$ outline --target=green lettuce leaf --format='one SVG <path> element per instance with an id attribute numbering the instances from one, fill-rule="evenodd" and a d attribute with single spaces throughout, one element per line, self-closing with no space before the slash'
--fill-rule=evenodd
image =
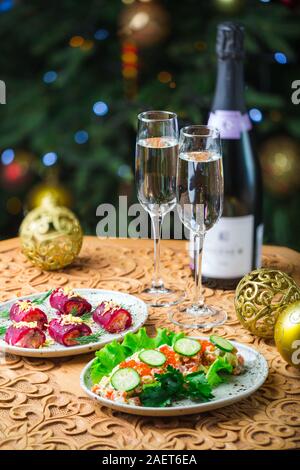
<path id="1" fill-rule="evenodd" d="M 206 377 L 208 382 L 211 387 L 214 387 L 223 382 L 224 382 L 224 378 L 217 373 L 221 371 L 231 373 L 233 369 L 233 367 L 228 361 L 225 357 L 223 357 L 219 356 L 211 365 L 208 370 Z"/>
<path id="2" fill-rule="evenodd" d="M 155 337 L 149 337 L 145 328 L 141 328 L 137 333 L 127 333 L 121 343 L 114 341 L 106 345 L 100 350 L 96 352 L 96 357 L 91 367 L 91 377 L 93 382 L 96 383 L 104 376 L 109 375 L 112 370 L 121 362 L 136 352 L 145 349 L 153 349 L 165 344 L 172 346 L 178 338 L 185 337 L 185 333 L 177 333 L 164 329 L 158 329 Z"/>

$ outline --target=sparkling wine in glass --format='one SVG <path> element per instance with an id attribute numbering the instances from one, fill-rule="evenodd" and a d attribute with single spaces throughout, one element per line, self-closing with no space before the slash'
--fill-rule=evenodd
<path id="1" fill-rule="evenodd" d="M 165 111 L 147 111 L 138 115 L 138 129 L 136 145 L 136 183 L 139 202 L 150 215 L 152 224 L 154 241 L 154 273 L 151 287 L 147 288 L 143 293 L 143 297 L 150 305 L 158 307 L 169 306 L 179 302 L 178 294 L 170 289 L 166 288 L 160 274 L 160 247 L 161 229 L 164 216 L 176 206 L 176 173 L 178 154 L 178 127 L 176 114 Z"/>
<path id="2" fill-rule="evenodd" d="M 177 188 L 176 192 L 177 208 L 181 221 L 190 231 L 194 241 L 194 260 L 195 272 L 193 300 L 189 305 L 185 306 L 178 311 L 170 313 L 170 319 L 177 325 L 194 328 L 207 328 L 224 323 L 227 317 L 225 312 L 205 304 L 201 282 L 201 271 L 203 244 L 206 232 L 213 227 L 222 214 L 223 198 L 223 172 L 220 139 L 219 133 L 216 129 L 205 126 L 194 125 L 183 128 L 180 133 L 179 150 L 179 156 L 177 164 Z"/>

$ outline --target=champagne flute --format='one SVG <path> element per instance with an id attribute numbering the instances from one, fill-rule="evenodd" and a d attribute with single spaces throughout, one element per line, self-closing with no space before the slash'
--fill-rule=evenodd
<path id="1" fill-rule="evenodd" d="M 224 323 L 227 317 L 226 312 L 205 304 L 202 288 L 201 277 L 202 257 L 203 245 L 206 232 L 213 227 L 222 214 L 223 202 L 223 172 L 220 136 L 219 131 L 209 126 L 194 125 L 183 128 L 180 133 L 179 146 L 179 156 L 177 164 L 177 188 L 176 192 L 177 208 L 182 223 L 189 229 L 194 242 L 194 270 L 195 274 L 193 299 L 190 305 L 169 314 L 170 320 L 177 325 L 192 328 L 207 328 Z"/>
<path id="2" fill-rule="evenodd" d="M 160 274 L 160 249 L 161 229 L 164 216 L 176 206 L 176 170 L 178 154 L 178 126 L 176 114 L 168 111 L 147 111 L 138 115 L 138 128 L 136 146 L 136 182 L 138 199 L 143 208 L 150 214 L 152 224 L 154 243 L 154 272 L 151 286 L 143 291 L 143 297 L 151 306 L 160 307 L 169 306 L 179 302 L 178 295 L 173 291 L 166 288 Z"/>

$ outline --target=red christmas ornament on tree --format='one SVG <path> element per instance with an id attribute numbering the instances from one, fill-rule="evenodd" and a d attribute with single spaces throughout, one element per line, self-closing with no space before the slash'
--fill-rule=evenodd
<path id="1" fill-rule="evenodd" d="M 281 3 L 291 9 L 293 9 L 297 7 L 299 7 L 300 3 L 300 0 L 281 0 Z"/>

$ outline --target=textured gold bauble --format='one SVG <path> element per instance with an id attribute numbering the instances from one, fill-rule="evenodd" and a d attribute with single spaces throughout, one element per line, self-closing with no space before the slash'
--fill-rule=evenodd
<path id="1" fill-rule="evenodd" d="M 281 311 L 275 324 L 274 337 L 277 348 L 283 359 L 291 365 L 300 369 L 300 301 L 298 301 L 290 305 L 289 305 Z"/>
<path id="2" fill-rule="evenodd" d="M 64 267 L 70 264 L 78 254 L 82 245 L 83 235 L 81 227 L 79 222 L 75 215 L 68 209 L 64 207 L 47 205 L 34 209 L 28 213 L 21 225 L 20 230 L 20 236 L 22 251 L 25 255 L 32 263 L 45 270 L 56 270 Z"/>
<path id="3" fill-rule="evenodd" d="M 264 183 L 265 187 L 271 192 L 280 196 L 284 196 L 294 193 L 300 186 L 300 180 L 299 176 L 300 172 L 300 146 L 296 141 L 286 136 L 279 136 L 268 140 L 264 143 L 260 151 L 260 159 Z"/>
<path id="4" fill-rule="evenodd" d="M 42 183 L 34 187 L 29 194 L 27 200 L 28 209 L 30 210 L 43 205 L 50 205 L 48 204 L 59 206 L 70 207 L 72 202 L 72 197 L 68 190 L 56 183 L 49 183 L 45 182 L 47 183 Z"/>
<path id="5" fill-rule="evenodd" d="M 284 306 L 300 299 L 300 289 L 291 277 L 283 272 L 277 270 L 265 268 L 255 270 L 243 277 L 236 288 L 235 297 L 235 307 L 238 318 L 244 327 L 257 336 L 268 338 L 273 337 L 274 333 L 274 327 L 278 314 Z"/>

